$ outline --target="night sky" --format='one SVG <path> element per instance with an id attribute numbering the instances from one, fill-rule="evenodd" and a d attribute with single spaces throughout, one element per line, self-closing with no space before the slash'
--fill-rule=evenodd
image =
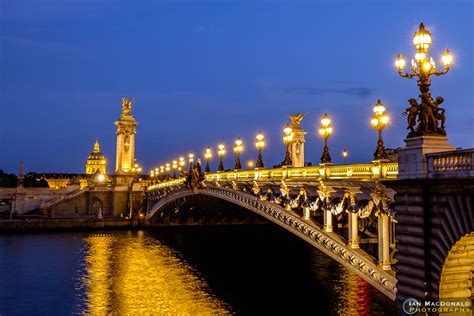
<path id="1" fill-rule="evenodd" d="M 0 140 L 1 144 L 0 169 L 17 174 L 20 161 L 24 161 L 26 171 L 49 172 L 84 172 L 86 159 L 97 136 L 108 161 L 108 172 L 113 172 L 115 165 L 115 120 L 119 119 L 122 96 L 135 97 L 133 113 L 138 122 L 136 156 L 146 171 L 192 150 L 200 155 L 208 145 L 215 147 L 222 139 L 230 152 L 235 137 L 242 136 L 246 146 L 242 160 L 256 159 L 254 139 L 258 129 L 264 132 L 268 146 L 262 154 L 267 167 L 279 163 L 285 158 L 281 134 L 290 113 L 306 113 L 301 125 L 307 132 L 306 161 L 319 162 L 323 143 L 317 134 L 320 117 L 327 112 L 333 120 L 334 135 L 328 140 L 334 163 L 341 163 L 343 147 L 349 150 L 348 162 L 369 162 L 373 157 L 377 134 L 369 125 L 373 106 L 380 97 L 392 118 L 391 124 L 384 132 L 386 146 L 392 148 L 403 147 L 406 134 L 405 118 L 401 114 L 408 105 L 407 99 L 418 96 L 416 81 L 399 77 L 394 66 L 396 55 L 401 52 L 409 62 L 415 52 L 412 42 L 413 33 L 422 21 L 432 34 L 433 42 L 430 52 L 440 68 L 440 56 L 447 47 L 454 55 L 453 69 L 445 76 L 433 78 L 432 96 L 444 96 L 447 113 L 447 130 L 451 145 L 466 148 L 473 147 L 474 96 L 473 89 L 474 3 L 469 1 L 180 1 L 45 0 L 0 0 L 0 75 L 1 111 Z M 234 155 L 228 155 L 225 161 L 226 168 L 231 168 Z M 212 168 L 217 168 L 217 159 L 213 159 Z"/>

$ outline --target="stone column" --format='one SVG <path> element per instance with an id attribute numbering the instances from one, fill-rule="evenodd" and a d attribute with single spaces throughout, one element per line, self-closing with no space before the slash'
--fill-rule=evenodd
<path id="1" fill-rule="evenodd" d="M 390 237 L 389 216 L 386 214 L 382 213 L 381 215 L 382 223 L 382 260 L 381 265 L 383 270 L 391 270 L 390 261 Z"/>
<path id="2" fill-rule="evenodd" d="M 378 236 L 377 234 L 378 240 L 378 264 L 381 265 L 382 265 L 383 259 L 383 231 L 382 216 L 380 213 L 377 217 L 377 228 Z"/>
<path id="3" fill-rule="evenodd" d="M 330 210 L 326 210 L 325 212 L 324 221 L 324 228 L 326 232 L 333 232 L 332 221 L 332 214 Z"/>
<path id="4" fill-rule="evenodd" d="M 308 220 L 309 219 L 311 218 L 310 213 L 310 208 L 308 207 L 304 207 L 303 210 L 303 215 L 304 219 Z"/>
<path id="5" fill-rule="evenodd" d="M 354 249 L 355 249 L 359 248 L 358 235 L 358 217 L 357 213 L 353 213 L 351 211 L 348 215 L 349 225 L 349 246 Z"/>

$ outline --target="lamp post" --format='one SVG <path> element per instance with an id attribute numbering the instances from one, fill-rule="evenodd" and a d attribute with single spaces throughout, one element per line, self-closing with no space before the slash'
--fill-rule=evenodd
<path id="1" fill-rule="evenodd" d="M 208 146 L 205 151 L 204 156 L 206 161 L 205 172 L 208 173 L 210 172 L 210 167 L 209 162 L 212 157 L 212 151 L 210 147 Z"/>
<path id="2" fill-rule="evenodd" d="M 321 157 L 321 163 L 331 163 L 331 158 L 329 152 L 328 143 L 328 139 L 332 133 L 333 129 L 331 126 L 331 121 L 328 115 L 326 113 L 321 120 L 321 123 L 319 131 L 320 136 L 324 139 L 324 146 L 323 153 Z"/>
<path id="3" fill-rule="evenodd" d="M 225 149 L 225 145 L 222 143 L 221 142 L 218 146 L 218 153 L 217 151 L 220 160 L 219 161 L 218 171 L 224 171 L 223 158 L 226 152 Z"/>
<path id="4" fill-rule="evenodd" d="M 290 152 L 290 146 L 293 140 L 293 138 L 294 134 L 292 129 L 288 123 L 284 128 L 283 133 L 283 141 L 286 146 L 286 149 L 285 158 L 282 164 L 284 166 L 291 166 L 292 162 Z"/>
<path id="5" fill-rule="evenodd" d="M 160 176 L 160 180 L 163 180 L 163 176 L 165 175 L 163 175 L 165 171 L 165 167 L 164 165 L 160 165 L 160 171 L 159 169 Z"/>
<path id="6" fill-rule="evenodd" d="M 181 170 L 182 172 L 184 165 L 185 167 L 185 158 L 183 157 L 179 157 L 179 165 L 178 169 L 180 177 L 181 175 Z"/>
<path id="7" fill-rule="evenodd" d="M 178 162 L 175 160 L 172 161 L 173 174 L 173 178 L 176 178 L 176 171 L 178 167 Z"/>
<path id="8" fill-rule="evenodd" d="M 425 134 L 433 134 L 446 135 L 445 126 L 445 110 L 438 106 L 445 100 L 441 97 L 437 97 L 434 101 L 430 93 L 431 75 L 440 76 L 446 74 L 450 69 L 453 60 L 454 59 L 447 48 L 441 59 L 445 69 L 440 71 L 436 71 L 436 65 L 432 57 L 428 57 L 428 52 L 432 42 L 431 34 L 425 27 L 422 22 L 413 36 L 413 43 L 416 49 L 415 58 L 411 60 L 411 72 L 407 73 L 403 73 L 406 62 L 401 54 L 398 54 L 395 64 L 400 76 L 411 79 L 416 76 L 418 79 L 417 84 L 419 88 L 421 100 L 421 105 L 413 98 L 409 100 L 411 107 L 406 110 L 408 127 L 410 131 L 407 137 L 421 136 Z M 438 128 L 438 120 L 442 121 Z M 418 117 L 418 125 L 414 128 L 417 123 L 417 115 Z"/>
<path id="9" fill-rule="evenodd" d="M 168 174 L 169 176 L 169 172 L 171 171 L 171 164 L 170 163 L 166 163 L 165 166 L 165 170 Z"/>
<path id="10" fill-rule="evenodd" d="M 189 167 L 189 171 L 191 171 L 193 167 L 194 159 L 194 155 L 193 153 L 189 153 L 188 155 Z"/>
<path id="11" fill-rule="evenodd" d="M 263 132 L 259 131 L 256 136 L 256 142 L 255 144 L 258 151 L 258 156 L 256 166 L 256 168 L 264 168 L 264 165 L 261 152 L 265 145 Z"/>
<path id="12" fill-rule="evenodd" d="M 156 171 L 152 170 L 150 172 L 150 181 L 153 185 L 155 178 L 155 172 Z"/>
<path id="13" fill-rule="evenodd" d="M 382 136 L 382 130 L 388 125 L 389 121 L 389 117 L 385 113 L 386 110 L 384 104 L 383 105 L 379 99 L 373 108 L 374 115 L 370 123 L 371 123 L 372 127 L 378 131 L 378 137 L 377 146 L 376 150 L 374 154 L 374 159 L 376 160 L 387 159 L 387 152 L 386 154 Z"/>
<path id="14" fill-rule="evenodd" d="M 348 153 L 347 149 L 344 149 L 342 153 L 342 155 L 344 160 L 344 164 L 347 164 L 347 162 Z"/>
<path id="15" fill-rule="evenodd" d="M 234 146 L 235 158 L 235 164 L 234 168 L 235 170 L 239 170 L 242 169 L 240 158 L 240 154 L 243 150 L 243 141 L 238 137 L 235 142 Z"/>

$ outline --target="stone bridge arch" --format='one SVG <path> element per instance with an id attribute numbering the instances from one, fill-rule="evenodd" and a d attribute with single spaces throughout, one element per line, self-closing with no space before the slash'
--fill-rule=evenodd
<path id="1" fill-rule="evenodd" d="M 169 192 L 161 197 L 154 205 L 150 205 L 145 219 L 145 223 L 149 222 L 152 217 L 157 215 L 165 206 L 174 201 L 192 195 L 201 194 L 221 199 L 238 205 L 267 219 L 304 240 L 361 277 L 373 286 L 390 298 L 395 300 L 396 290 L 396 280 L 393 274 L 379 268 L 371 257 L 361 249 L 352 249 L 346 245 L 345 241 L 335 233 L 325 232 L 320 225 L 313 220 L 309 219 L 303 219 L 294 213 L 290 212 L 275 204 L 267 201 L 263 201 L 252 195 L 244 192 L 221 188 L 207 188 L 196 191 L 191 191 L 187 189 L 180 189 Z"/>
<path id="2" fill-rule="evenodd" d="M 444 263 L 441 275 L 439 291 L 441 300 L 452 300 L 461 301 L 470 300 L 471 305 L 472 307 L 473 290 L 474 256 L 474 232 L 471 233 L 464 236 L 459 240 L 455 244 L 450 250 Z"/>
<path id="3" fill-rule="evenodd" d="M 474 183 L 470 177 L 459 179 L 433 179 L 401 180 L 390 184 L 396 191 L 394 207 L 396 212 L 397 226 L 397 252 L 396 257 L 398 261 L 395 266 L 397 273 L 397 306 L 401 307 L 404 301 L 410 298 L 414 298 L 421 302 L 426 301 L 436 301 L 455 295 L 448 289 L 456 284 L 447 282 L 454 276 L 448 271 L 457 269 L 465 269 L 456 275 L 457 285 L 471 283 L 469 290 L 472 296 L 472 262 L 467 258 L 460 258 L 455 255 L 461 247 L 473 247 L 465 244 L 470 242 L 474 226 Z M 472 259 L 474 249 L 460 256 L 468 255 Z M 463 291 L 457 292 L 467 294 L 468 287 Z M 471 263 L 471 272 L 466 271 Z"/>

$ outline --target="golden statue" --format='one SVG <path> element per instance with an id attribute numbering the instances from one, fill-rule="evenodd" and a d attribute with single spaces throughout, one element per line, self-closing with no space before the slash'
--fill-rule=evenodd
<path id="1" fill-rule="evenodd" d="M 134 101 L 134 99 L 133 98 L 129 99 L 127 97 L 123 97 L 122 100 L 122 117 L 125 116 L 132 116 L 131 109 L 132 109 L 132 105 Z"/>
<path id="2" fill-rule="evenodd" d="M 305 116 L 301 113 L 299 112 L 295 115 L 289 115 L 289 117 L 292 123 L 292 127 L 295 128 L 299 128 L 299 125 L 301 121 L 304 117 Z"/>

